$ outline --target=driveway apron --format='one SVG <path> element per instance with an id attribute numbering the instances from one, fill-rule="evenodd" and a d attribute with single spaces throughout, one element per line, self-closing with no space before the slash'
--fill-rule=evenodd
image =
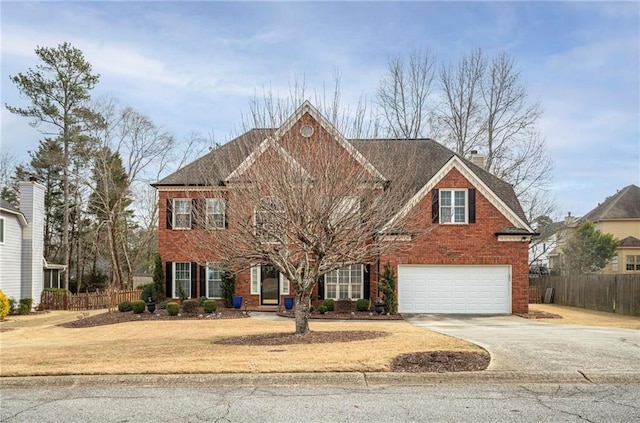
<path id="1" fill-rule="evenodd" d="M 626 372 L 640 372 L 640 331 L 636 330 L 548 323 L 538 320 L 529 320 L 514 316 L 473 316 L 420 314 L 404 316 L 407 321 L 417 326 L 473 342 L 487 350 L 492 355 L 489 370 L 531 372 L 550 371 L 567 372 L 571 371 Z"/>

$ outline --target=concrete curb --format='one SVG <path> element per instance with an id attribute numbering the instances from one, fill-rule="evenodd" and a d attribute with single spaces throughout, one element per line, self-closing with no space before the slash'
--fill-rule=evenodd
<path id="1" fill-rule="evenodd" d="M 432 373 L 383 373 L 340 372 L 330 373 L 271 373 L 249 374 L 170 374 L 166 375 L 148 374 L 122 375 L 81 375 L 57 376 L 0 377 L 0 389 L 61 388 L 129 386 L 142 387 L 189 387 L 200 386 L 204 387 L 237 386 L 307 386 L 352 387 L 411 386 L 442 384 L 490 383 L 495 384 L 543 384 L 547 383 L 560 384 L 607 384 L 611 383 L 622 384 L 640 383 L 640 373 L 634 372 L 539 372 L 533 373 L 490 371 L 476 372 Z"/>

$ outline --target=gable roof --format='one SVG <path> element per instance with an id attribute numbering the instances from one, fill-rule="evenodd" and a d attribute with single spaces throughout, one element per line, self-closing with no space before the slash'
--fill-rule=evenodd
<path id="1" fill-rule="evenodd" d="M 7 201 L 3 199 L 0 199 L 0 209 L 5 212 L 16 215 L 21 225 L 26 227 L 28 224 L 26 218 L 22 212 L 17 208 Z"/>
<path id="2" fill-rule="evenodd" d="M 225 185 L 231 176 L 236 176 L 260 154 L 260 150 L 272 143 L 306 113 L 308 113 L 329 131 L 348 152 L 374 176 L 388 181 L 403 180 L 411 196 L 421 195 L 421 190 L 426 190 L 428 184 L 436 183 L 443 176 L 442 171 L 445 167 L 458 169 L 476 185 L 483 190 L 485 195 L 515 226 L 530 230 L 526 217 L 511 185 L 460 156 L 432 139 L 346 139 L 306 101 L 280 128 L 253 129 L 205 155 L 152 185 L 158 187 L 212 186 L 212 179 L 216 185 Z M 405 163 L 417 163 L 417 166 L 406 167 Z M 269 138 L 275 140 L 268 143 Z"/>
<path id="3" fill-rule="evenodd" d="M 640 247 L 640 239 L 636 238 L 632 236 L 629 236 L 620 241 L 619 248 L 626 248 L 624 247 L 631 248 L 635 248 Z"/>
<path id="4" fill-rule="evenodd" d="M 604 220 L 631 219 L 640 219 L 640 187 L 633 184 L 623 188 L 600 204 L 584 216 L 580 221 L 590 221 L 594 222 Z"/>

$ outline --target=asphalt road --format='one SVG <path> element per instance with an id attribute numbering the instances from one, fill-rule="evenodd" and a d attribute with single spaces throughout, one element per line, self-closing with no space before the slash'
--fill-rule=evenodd
<path id="1" fill-rule="evenodd" d="M 415 386 L 361 387 L 264 386 L 258 387 L 222 387 L 208 386 L 171 388 L 167 387 L 67 387 L 55 389 L 2 389 L 1 422 L 197 422 L 433 422 L 497 422 L 506 421 L 529 422 L 631 422 L 640 420 L 640 384 L 618 385 L 566 384 L 491 384 L 476 383 Z"/>

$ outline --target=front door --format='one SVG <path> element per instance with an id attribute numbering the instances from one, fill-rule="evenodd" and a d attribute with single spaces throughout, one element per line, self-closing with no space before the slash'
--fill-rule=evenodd
<path id="1" fill-rule="evenodd" d="M 261 305 L 279 305 L 279 273 L 274 266 L 269 265 L 261 266 Z"/>

